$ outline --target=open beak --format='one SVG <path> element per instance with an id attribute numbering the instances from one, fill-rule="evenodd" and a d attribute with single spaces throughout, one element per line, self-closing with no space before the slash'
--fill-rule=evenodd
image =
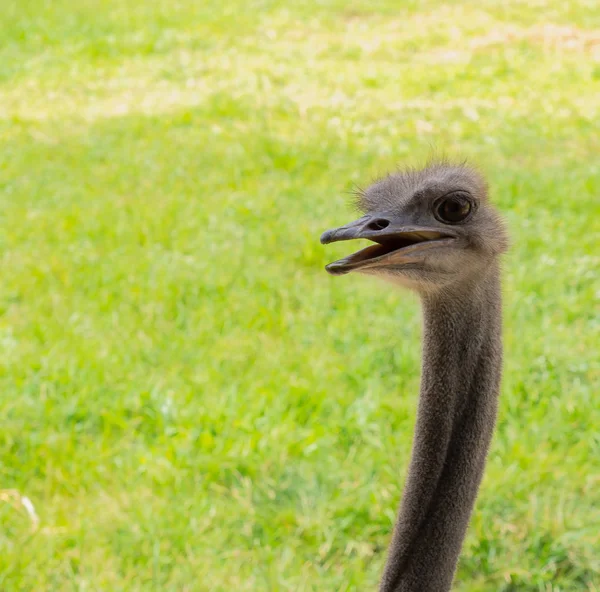
<path id="1" fill-rule="evenodd" d="M 457 236 L 451 231 L 441 231 L 436 228 L 418 226 L 410 224 L 394 216 L 373 214 L 365 216 L 344 226 L 324 232 L 320 239 L 322 244 L 328 244 L 333 242 L 360 239 L 367 239 L 376 243 L 326 266 L 326 270 L 333 275 L 340 275 L 365 268 L 388 267 L 414 262 L 423 251 L 455 240 Z"/>

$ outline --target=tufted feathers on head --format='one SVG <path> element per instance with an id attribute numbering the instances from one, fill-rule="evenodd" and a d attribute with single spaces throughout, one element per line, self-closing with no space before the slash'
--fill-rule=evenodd
<path id="1" fill-rule="evenodd" d="M 463 162 L 454 163 L 444 159 L 431 160 L 424 168 L 405 167 L 373 182 L 366 190 L 357 186 L 353 192 L 354 204 L 361 212 L 366 213 L 381 210 L 393 209 L 401 202 L 409 200 L 413 196 L 430 190 L 439 192 L 447 189 L 448 191 L 464 189 L 470 192 L 476 200 L 487 201 L 487 185 L 482 175 L 474 168 Z"/>

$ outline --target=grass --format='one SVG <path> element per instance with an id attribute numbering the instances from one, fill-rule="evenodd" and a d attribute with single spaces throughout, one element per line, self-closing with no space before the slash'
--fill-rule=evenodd
<path id="1" fill-rule="evenodd" d="M 270 1 L 6 0 L 0 18 L 0 313 L 0 553 L 0 590 L 213 591 L 362 591 L 376 588 L 408 460 L 419 378 L 419 313 L 416 298 L 358 277 L 331 279 L 322 269 L 344 246 L 320 247 L 319 232 L 350 218 L 347 190 L 403 163 L 419 163 L 434 147 L 475 160 L 489 177 L 494 199 L 509 221 L 514 246 L 505 260 L 505 371 L 498 429 L 457 575 L 456 591 L 600 591 L 600 431 L 598 337 L 598 237 L 600 213 L 600 15 L 594 1 L 478 2 L 330 0 L 284 3 Z M 18 495 L 30 499 L 40 520 L 37 529 Z"/>

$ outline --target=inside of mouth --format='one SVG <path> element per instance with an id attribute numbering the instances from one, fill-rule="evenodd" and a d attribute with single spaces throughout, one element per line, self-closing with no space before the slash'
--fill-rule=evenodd
<path id="1" fill-rule="evenodd" d="M 341 260 L 344 264 L 357 263 L 377 258 L 412 245 L 422 242 L 438 239 L 442 237 L 441 233 L 431 232 L 408 232 L 400 235 L 374 237 L 369 239 L 377 243 L 361 250 Z"/>

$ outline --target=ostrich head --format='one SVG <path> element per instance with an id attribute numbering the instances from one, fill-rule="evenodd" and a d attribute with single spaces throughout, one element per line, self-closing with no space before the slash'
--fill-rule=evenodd
<path id="1" fill-rule="evenodd" d="M 356 221 L 325 232 L 321 237 L 322 244 L 355 239 L 367 239 L 376 243 L 330 264 L 326 268 L 330 274 L 339 275 L 354 271 L 385 277 L 421 293 L 433 292 L 459 282 L 465 282 L 471 274 L 477 274 L 507 248 L 507 237 L 502 221 L 488 201 L 486 183 L 478 173 L 463 165 L 437 163 L 420 170 L 410 170 L 389 175 L 358 194 L 358 206 L 365 215 Z"/>

